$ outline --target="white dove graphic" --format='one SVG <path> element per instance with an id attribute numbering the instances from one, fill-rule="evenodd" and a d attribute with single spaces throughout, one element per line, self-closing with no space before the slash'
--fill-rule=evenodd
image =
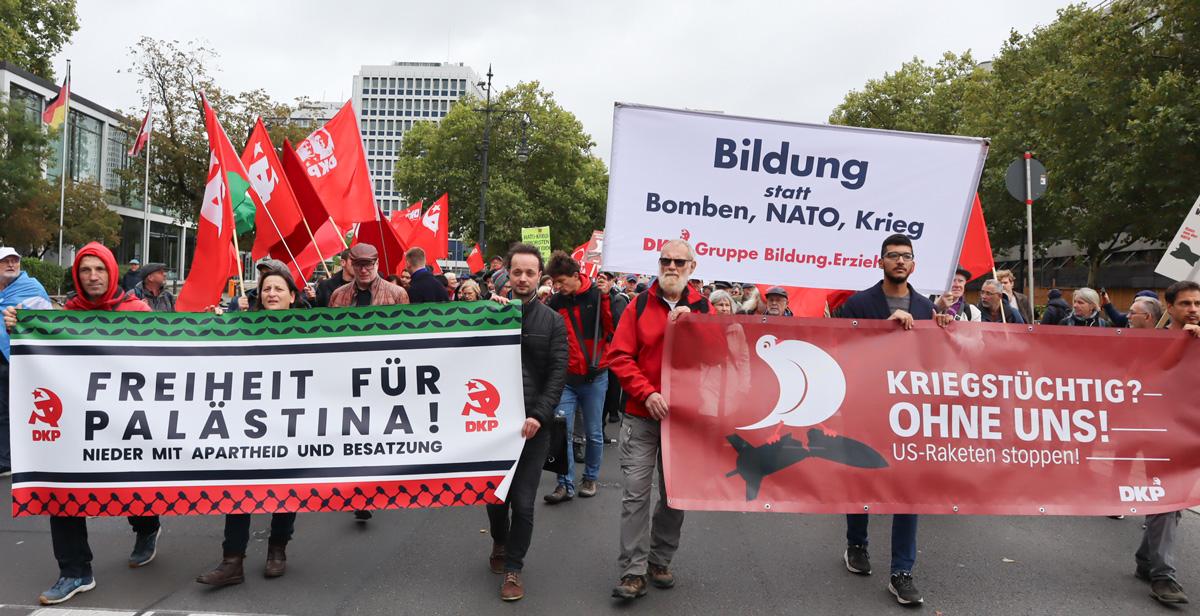
<path id="1" fill-rule="evenodd" d="M 797 340 L 779 341 L 774 335 L 763 335 L 755 344 L 756 353 L 771 368 L 779 382 L 779 398 L 773 410 L 758 422 L 736 429 L 741 430 L 753 430 L 781 424 L 792 427 L 803 427 L 819 424 L 836 413 L 844 399 L 846 387 L 844 374 L 836 361 L 822 349 L 809 343 Z"/>

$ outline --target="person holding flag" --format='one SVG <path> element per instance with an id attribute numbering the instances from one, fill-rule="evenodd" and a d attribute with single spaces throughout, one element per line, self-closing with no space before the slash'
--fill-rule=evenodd
<path id="1" fill-rule="evenodd" d="M 87 311 L 121 311 L 150 312 L 150 307 L 146 303 L 119 287 L 117 262 L 111 251 L 100 243 L 91 242 L 78 251 L 70 272 L 77 292 L 65 304 L 66 310 Z M 52 587 L 42 593 L 39 598 L 41 605 L 61 604 L 79 593 L 93 590 L 96 585 L 91 563 L 93 556 L 88 540 L 86 516 L 50 516 L 51 539 L 54 554 L 59 566 L 59 577 Z M 139 568 L 148 564 L 155 558 L 158 538 L 161 530 L 158 515 L 132 516 L 127 519 L 136 535 L 133 549 L 128 560 L 129 568 Z M 9 307 L 4 310 L 4 328 L 11 333 L 17 322 L 17 308 Z"/>

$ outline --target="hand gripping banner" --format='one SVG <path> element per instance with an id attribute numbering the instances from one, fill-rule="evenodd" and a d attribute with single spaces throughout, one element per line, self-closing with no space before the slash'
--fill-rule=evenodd
<path id="1" fill-rule="evenodd" d="M 664 427 L 664 463 L 669 503 L 681 509 L 834 513 L 886 513 L 1107 515 L 1161 513 L 1200 504 L 1200 459 L 1193 453 L 1200 438 L 1200 398 L 1194 393 L 1195 373 L 1200 363 L 1200 342 L 1180 332 L 1059 327 L 1043 327 L 955 322 L 946 330 L 926 321 L 905 332 L 894 322 L 687 315 L 668 329 L 663 380 L 670 411 Z"/>
<path id="2" fill-rule="evenodd" d="M 222 315 L 40 311 L 23 311 L 14 334 L 10 382 L 13 458 L 13 514 L 80 516 L 245 513 L 430 507 L 501 502 L 524 444 L 519 432 L 525 418 L 520 363 L 520 309 L 477 303 L 226 314 Z"/>

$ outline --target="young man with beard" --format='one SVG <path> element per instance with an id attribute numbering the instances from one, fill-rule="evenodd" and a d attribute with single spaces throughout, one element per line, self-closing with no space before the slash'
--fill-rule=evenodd
<path id="1" fill-rule="evenodd" d="M 505 575 L 500 591 L 501 600 L 518 601 L 525 595 L 521 576 L 523 561 L 532 537 L 535 495 L 548 451 L 551 431 L 550 426 L 565 383 L 568 361 L 567 331 L 561 316 L 535 298 L 543 260 L 538 249 L 529 244 L 517 243 L 512 246 L 504 263 L 514 299 L 520 300 L 522 313 L 522 370 L 526 418 L 521 433 L 527 441 L 519 459 L 506 501 L 500 505 L 486 505 L 494 544 L 488 561 L 491 572 Z M 507 305 L 507 298 L 493 296 L 493 301 Z"/>
<path id="2" fill-rule="evenodd" d="M 65 305 L 66 310 L 93 311 L 124 311 L 149 312 L 150 308 L 146 303 L 120 288 L 117 263 L 110 250 L 94 241 L 77 252 L 71 272 L 76 293 Z M 39 600 L 44 606 L 61 603 L 77 594 L 96 588 L 91 565 L 92 555 L 88 540 L 86 517 L 51 516 L 50 523 L 53 550 L 60 569 L 60 576 L 53 586 L 41 594 Z M 160 528 L 158 516 L 132 516 L 127 519 L 136 535 L 134 547 L 128 561 L 130 569 L 148 565 L 155 557 Z M 5 329 L 11 331 L 17 321 L 17 308 L 9 307 L 4 312 Z"/>
<path id="3" fill-rule="evenodd" d="M 622 578 L 612 592 L 613 597 L 629 600 L 646 595 L 647 579 L 657 588 L 666 589 L 674 586 L 676 580 L 668 567 L 678 547 L 684 512 L 668 506 L 662 466 L 661 421 L 667 417 L 670 408 L 661 392 L 665 333 L 668 323 L 689 312 L 711 313 L 709 302 L 687 283 L 696 268 L 693 250 L 685 240 L 671 240 L 664 245 L 660 254 L 658 279 L 643 293 L 639 294 L 624 313 L 605 359 L 628 395 L 619 444 L 623 482 L 619 563 Z M 651 491 L 657 465 L 658 499 L 651 516 Z M 719 349 L 719 341 L 711 346 Z"/>
<path id="4" fill-rule="evenodd" d="M 1160 602 L 1166 604 L 1185 604 L 1189 600 L 1175 577 L 1174 552 L 1182 510 L 1147 516 L 1142 542 L 1135 555 L 1136 564 L 1135 577 L 1151 583 L 1151 595 Z M 1193 338 L 1200 338 L 1200 284 L 1192 281 L 1179 281 L 1168 287 L 1165 296 L 1167 304 L 1166 310 L 1170 318 L 1169 330 L 1185 332 Z"/>
<path id="5" fill-rule="evenodd" d="M 947 314 L 935 314 L 934 303 L 916 291 L 907 281 L 915 269 L 915 259 L 912 242 L 907 236 L 896 234 L 888 237 L 883 241 L 881 253 L 882 258 L 883 280 L 871 288 L 855 293 L 838 308 L 834 316 L 838 318 L 869 319 L 883 319 L 896 322 L 904 331 L 912 330 L 914 320 L 935 320 L 945 328 L 954 318 Z M 917 553 L 916 538 L 917 514 L 893 514 L 890 579 L 888 589 L 901 605 L 921 604 L 923 600 L 913 581 L 912 572 Z M 847 547 L 843 555 L 845 566 L 852 573 L 870 576 L 871 568 L 868 551 L 868 514 L 847 514 Z"/>
<path id="6" fill-rule="evenodd" d="M 0 311 L 15 308 L 37 310 L 48 310 L 53 308 L 48 296 L 40 282 L 21 271 L 21 259 L 16 250 L 10 247 L 0 247 Z M 9 412 L 8 385 L 10 340 L 6 329 L 0 327 L 0 477 L 11 475 L 11 456 L 9 434 Z"/>

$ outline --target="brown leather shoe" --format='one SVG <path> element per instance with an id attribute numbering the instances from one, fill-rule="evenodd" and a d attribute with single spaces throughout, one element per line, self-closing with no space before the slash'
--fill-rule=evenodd
<path id="1" fill-rule="evenodd" d="M 223 556 L 222 561 L 212 570 L 197 577 L 195 581 L 199 583 L 219 587 L 244 583 L 243 563 L 245 554 L 227 554 Z"/>
<path id="2" fill-rule="evenodd" d="M 544 499 L 547 504 L 557 504 L 568 501 L 574 498 L 574 494 L 568 491 L 565 487 L 560 485 L 550 494 L 545 495 Z"/>
<path id="3" fill-rule="evenodd" d="M 657 588 L 664 589 L 668 589 L 674 586 L 675 582 L 675 578 L 666 566 L 658 565 L 651 563 L 648 568 L 648 575 L 651 583 Z"/>
<path id="4" fill-rule="evenodd" d="M 621 580 L 620 584 L 613 589 L 612 594 L 613 598 L 619 598 L 625 600 L 632 600 L 645 595 L 647 591 L 646 577 L 639 575 L 626 575 Z"/>
<path id="5" fill-rule="evenodd" d="M 264 570 L 264 576 L 268 578 L 275 578 L 284 575 L 286 568 L 286 558 L 285 545 L 269 544 L 266 562 Z"/>
<path id="6" fill-rule="evenodd" d="M 578 493 L 579 497 L 594 497 L 597 493 L 597 482 L 593 480 L 588 480 L 584 479 L 581 483 Z"/>
<path id="7" fill-rule="evenodd" d="M 489 559 L 489 567 L 492 573 L 496 574 L 500 574 L 504 573 L 504 568 L 506 557 L 505 544 L 494 543 Z"/>
<path id="8" fill-rule="evenodd" d="M 523 586 L 519 572 L 509 571 L 504 573 L 504 580 L 500 589 L 500 598 L 504 601 L 513 601 L 520 600 L 524 595 Z"/>

